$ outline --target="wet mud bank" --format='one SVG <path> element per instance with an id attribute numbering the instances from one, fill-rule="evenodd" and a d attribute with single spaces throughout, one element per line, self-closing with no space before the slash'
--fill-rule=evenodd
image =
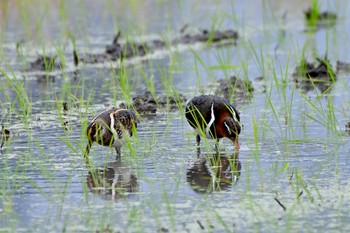
<path id="1" fill-rule="evenodd" d="M 168 42 L 158 39 L 153 40 L 149 42 L 133 42 L 129 41 L 123 42 L 119 42 L 121 35 L 120 31 L 114 38 L 111 44 L 107 45 L 104 53 L 87 53 L 83 56 L 85 57 L 77 58 L 79 56 L 75 53 L 75 60 L 77 60 L 76 65 L 78 65 L 78 62 L 87 63 L 102 63 L 110 61 L 114 61 L 126 59 L 138 56 L 143 56 L 147 54 L 155 52 L 158 50 L 166 49 L 168 47 L 181 45 L 181 44 L 185 45 L 197 43 L 209 43 L 207 42 L 216 43 L 226 41 L 231 41 L 235 44 L 238 38 L 238 33 L 235 31 L 230 29 L 221 31 L 217 30 L 211 31 L 205 29 L 193 34 L 187 33 L 176 38 Z"/>
<path id="2" fill-rule="evenodd" d="M 73 62 L 76 69 L 80 63 L 93 64 L 120 61 L 137 57 L 142 57 L 160 50 L 168 49 L 171 47 L 175 47 L 181 45 L 189 45 L 197 43 L 207 43 L 212 44 L 224 42 L 235 44 L 239 37 L 237 32 L 231 29 L 223 30 L 214 30 L 212 31 L 205 29 L 193 33 L 182 31 L 179 36 L 176 37 L 168 42 L 160 39 L 156 39 L 145 42 L 135 42 L 126 40 L 126 41 L 121 42 L 122 33 L 118 32 L 113 39 L 111 44 L 106 45 L 104 53 L 91 53 L 89 52 L 83 53 L 74 49 L 73 52 Z M 30 62 L 26 71 L 48 71 L 61 70 L 65 68 L 57 55 L 50 56 L 46 55 L 38 55 L 37 60 Z"/>

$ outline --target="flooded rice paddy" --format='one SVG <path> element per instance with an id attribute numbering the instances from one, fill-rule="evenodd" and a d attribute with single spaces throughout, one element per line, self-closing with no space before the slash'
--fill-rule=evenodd
<path id="1" fill-rule="evenodd" d="M 346 232 L 350 230 L 349 212 L 350 208 L 349 137 L 349 67 L 350 59 L 349 42 L 350 20 L 346 14 L 350 9 L 347 1 L 122 1 L 97 3 L 93 1 L 36 1 L 36 5 L 28 1 L 1 1 L 0 119 L 2 147 L 0 157 L 0 232 L 267 232 Z M 156 104 L 156 114 L 140 114 L 137 132 L 122 148 L 122 160 L 115 160 L 115 149 L 93 144 L 90 154 L 90 167 L 84 162 L 83 155 L 87 142 L 85 129 L 89 121 L 101 110 L 123 104 L 131 105 L 133 96 L 143 95 L 147 90 L 155 96 L 173 97 L 176 103 Z M 197 153 L 195 135 L 184 117 L 184 102 L 179 95 L 189 99 L 200 94 L 217 94 L 227 97 L 239 110 L 243 127 L 239 140 L 241 145 L 240 151 L 236 152 L 232 143 L 225 138 L 220 144 L 220 157 L 214 153 L 214 140 L 202 140 L 200 157 Z M 104 54 L 117 32 L 121 31 L 120 44 L 129 40 L 139 43 L 163 41 L 166 46 L 141 56 L 137 54 L 123 60 L 106 60 L 95 62 L 83 62 L 90 54 Z M 181 43 L 168 43 L 184 35 L 213 30 L 236 30 L 239 40 Z M 316 2 L 320 5 L 319 12 L 333 12 L 337 17 L 330 23 L 321 22 L 321 16 L 314 22 L 306 21 L 304 13 Z M 62 65 L 51 70 L 34 68 L 30 65 L 40 55 L 56 57 Z M 296 66 L 301 66 L 304 60 L 317 66 L 321 59 L 327 64 L 319 68 L 309 66 L 303 74 L 295 73 Z M 233 76 L 245 84 L 230 85 L 223 94 L 223 83 Z M 80 58 L 79 66 L 74 65 L 74 49 Z"/>

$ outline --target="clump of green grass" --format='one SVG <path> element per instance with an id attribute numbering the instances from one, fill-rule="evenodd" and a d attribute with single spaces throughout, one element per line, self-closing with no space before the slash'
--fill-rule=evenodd
<path id="1" fill-rule="evenodd" d="M 121 64 L 120 68 L 117 73 L 115 69 L 112 69 L 113 73 L 113 77 L 114 76 L 118 87 L 122 94 L 123 98 L 124 102 L 125 100 L 127 104 L 131 104 L 132 102 L 132 98 L 130 94 L 131 93 L 130 78 L 126 67 Z M 115 97 L 114 99 L 116 99 Z M 116 93 L 115 94 L 116 96 Z"/>
<path id="2" fill-rule="evenodd" d="M 306 12 L 305 13 L 307 24 L 310 27 L 317 27 L 317 25 L 319 20 L 320 10 L 320 6 L 318 0 L 313 0 L 312 3 L 312 4 L 308 11 Z"/>
<path id="3" fill-rule="evenodd" d="M 310 98 L 305 95 L 301 94 L 305 101 L 310 107 L 312 111 L 307 113 L 304 113 L 305 116 L 332 131 L 338 136 L 340 136 L 343 134 L 339 131 L 342 127 L 339 124 L 338 120 L 335 114 L 335 108 L 333 102 L 333 97 L 329 96 L 327 96 L 326 102 L 325 106 L 322 100 L 321 102 L 322 96 L 323 96 L 327 95 L 325 94 L 318 94 L 317 92 L 317 97 L 315 101 L 310 100 Z"/>
<path id="4" fill-rule="evenodd" d="M 328 27 L 333 26 L 336 22 L 337 17 L 336 14 L 329 12 L 321 12 L 320 8 L 321 8 L 320 4 L 318 0 L 313 0 L 311 6 L 308 10 L 304 12 L 305 14 L 306 25 L 312 30 L 314 31 L 319 27 Z"/>
<path id="5" fill-rule="evenodd" d="M 334 70 L 326 56 L 324 58 L 316 57 L 316 62 L 317 60 L 318 64 L 307 62 L 305 58 L 303 56 L 301 59 L 298 66 L 295 69 L 294 76 L 309 79 L 322 79 L 326 81 L 333 82 L 334 82 L 336 78 L 336 74 Z"/>
<path id="6" fill-rule="evenodd" d="M 8 99 L 11 104 L 10 110 L 15 112 L 18 117 L 25 127 L 27 131 L 29 139 L 30 137 L 31 139 L 31 134 L 30 125 L 31 121 L 32 103 L 30 98 L 31 97 L 27 95 L 27 91 L 25 88 L 25 84 L 19 80 L 18 80 L 16 76 L 13 72 L 11 78 L 5 71 L 1 70 L 0 69 L 0 73 L 6 78 L 7 84 L 13 90 L 16 95 L 15 99 L 10 100 L 9 96 Z"/>

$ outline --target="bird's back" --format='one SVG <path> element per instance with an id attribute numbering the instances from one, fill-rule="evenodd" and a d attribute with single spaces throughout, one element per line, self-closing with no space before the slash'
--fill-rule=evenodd
<path id="1" fill-rule="evenodd" d="M 192 98 L 188 103 L 186 107 L 186 111 L 185 115 L 188 121 L 191 126 L 197 128 L 198 124 L 202 126 L 208 124 L 212 118 L 212 113 L 217 119 L 217 115 L 224 111 L 236 111 L 232 105 L 228 102 L 221 98 L 217 96 L 211 95 L 203 95 Z"/>
<path id="2" fill-rule="evenodd" d="M 89 140 L 95 141 L 103 145 L 110 145 L 114 143 L 114 137 L 121 139 L 123 137 L 123 133 L 127 132 L 132 137 L 132 128 L 134 124 L 136 127 L 136 116 L 132 110 L 123 109 L 117 108 L 113 108 L 111 109 L 105 110 L 96 115 L 89 124 L 86 132 Z"/>

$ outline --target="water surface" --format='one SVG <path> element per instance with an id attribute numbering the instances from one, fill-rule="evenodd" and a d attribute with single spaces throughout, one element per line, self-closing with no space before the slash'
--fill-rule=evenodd
<path id="1" fill-rule="evenodd" d="M 349 120 L 348 72 L 340 72 L 328 95 L 320 96 L 320 89 L 306 91 L 295 86 L 291 80 L 293 71 L 303 52 L 311 61 L 315 54 L 327 54 L 334 68 L 337 60 L 350 62 L 348 46 L 349 21 L 345 13 L 350 9 L 346 1 L 331 3 L 320 1 L 321 9 L 336 12 L 338 16 L 337 25 L 328 29 L 322 28 L 312 33 L 306 33 L 303 12 L 311 3 L 306 1 L 250 1 L 241 2 L 221 1 L 131 1 L 97 3 L 93 1 L 51 2 L 35 7 L 24 1 L 27 14 L 14 2 L 7 2 L 7 15 L 3 13 L 1 67 L 3 74 L 0 78 L 0 122 L 11 131 L 11 137 L 2 150 L 0 165 L 0 199 L 1 231 L 28 232 L 58 231 L 153 232 L 157 231 L 186 232 L 253 232 L 308 231 L 346 232 L 350 230 L 349 217 L 349 139 L 344 126 Z M 197 158 L 194 134 L 180 111 L 168 112 L 161 110 L 155 115 L 142 118 L 138 128 L 138 134 L 122 150 L 122 161 L 115 161 L 114 150 L 94 144 L 90 156 L 92 167 L 88 169 L 82 158 L 86 144 L 85 129 L 87 122 L 99 111 L 125 101 L 114 72 L 126 72 L 129 78 L 131 96 L 149 90 L 141 72 L 153 78 L 156 94 L 166 94 L 165 79 L 188 98 L 203 93 L 214 93 L 211 87 L 217 80 L 233 75 L 251 80 L 255 90 L 251 101 L 237 103 L 244 126 L 240 137 L 241 149 L 236 161 L 233 145 L 229 140 L 223 140 L 220 145 L 222 156 L 221 165 L 229 166 L 220 182 L 215 174 L 218 168 L 213 157 L 213 141 L 203 141 L 201 157 Z M 122 70 L 117 63 L 82 65 L 78 77 L 74 77 L 72 45 L 65 35 L 68 28 L 75 36 L 77 49 L 81 54 L 104 51 L 119 28 L 138 39 L 148 40 L 161 37 L 173 38 L 186 22 L 192 29 L 216 27 L 220 29 L 232 28 L 239 32 L 240 38 L 237 45 L 213 46 L 193 45 L 192 50 L 182 47 L 144 58 L 142 62 L 137 59 L 128 62 L 126 70 Z M 42 78 L 43 72 L 24 71 L 28 63 L 44 52 L 51 55 L 62 46 L 67 65 L 64 72 L 53 72 L 51 79 Z M 15 42 L 24 40 L 22 57 L 17 55 Z M 328 119 L 333 111 L 336 120 L 333 128 Z M 67 112 L 62 109 L 63 102 L 67 102 L 70 108 Z M 102 187 L 91 182 L 91 173 Z M 285 89 L 275 83 L 274 75 L 281 85 L 286 81 Z M 19 102 L 26 92 L 28 103 Z M 121 184 L 115 191 L 105 187 Z M 233 66 L 224 69 L 222 63 Z M 264 76 L 263 82 L 255 79 Z M 16 89 L 19 84 L 23 89 Z"/>

